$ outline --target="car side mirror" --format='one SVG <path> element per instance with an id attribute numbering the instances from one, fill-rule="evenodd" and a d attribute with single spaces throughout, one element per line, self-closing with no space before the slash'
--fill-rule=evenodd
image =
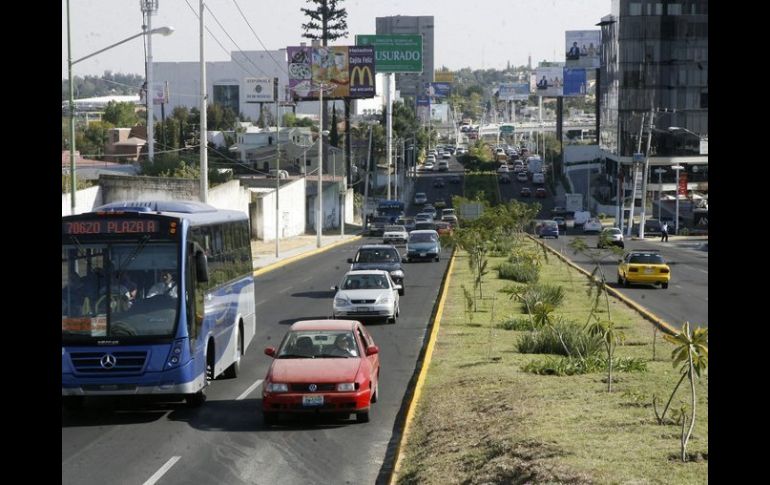
<path id="1" fill-rule="evenodd" d="M 409 262 L 407 258 L 402 258 L 402 263 L 407 263 Z"/>
<path id="2" fill-rule="evenodd" d="M 393 286 L 393 289 L 396 290 L 400 290 L 402 289 L 402 285 L 397 285 L 397 284 Z"/>
<path id="3" fill-rule="evenodd" d="M 336 285 L 334 286 L 333 286 L 329 289 L 331 290 L 338 291 L 339 289 L 340 288 Z"/>
<path id="4" fill-rule="evenodd" d="M 276 351 L 277 350 L 273 347 L 267 347 L 264 349 L 264 353 L 269 356 L 274 357 L 275 357 Z"/>
<path id="5" fill-rule="evenodd" d="M 365 352 L 366 356 L 374 355 L 379 353 L 379 347 L 376 345 L 371 345 L 367 347 Z"/>
<path id="6" fill-rule="evenodd" d="M 349 258 L 348 257 L 347 262 L 352 264 L 353 262 L 353 258 Z"/>

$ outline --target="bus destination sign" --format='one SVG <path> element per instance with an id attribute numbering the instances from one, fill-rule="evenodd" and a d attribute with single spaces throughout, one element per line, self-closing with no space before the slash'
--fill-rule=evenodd
<path id="1" fill-rule="evenodd" d="M 101 219 L 66 221 L 62 222 L 62 235 L 76 235 L 121 234 L 158 234 L 162 232 L 161 225 L 166 226 L 167 232 L 171 234 L 176 233 L 175 229 L 176 223 L 171 223 L 172 227 L 168 227 L 167 223 L 161 224 L 162 221 L 142 218 L 142 219 L 119 218 L 111 219 L 105 218 Z"/>

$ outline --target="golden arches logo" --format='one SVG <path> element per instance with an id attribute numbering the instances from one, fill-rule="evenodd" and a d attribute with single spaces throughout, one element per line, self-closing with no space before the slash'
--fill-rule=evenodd
<path id="1" fill-rule="evenodd" d="M 374 82 L 374 78 L 370 66 L 355 66 L 351 71 L 350 86 L 373 86 Z M 358 79 L 358 82 L 355 80 Z"/>

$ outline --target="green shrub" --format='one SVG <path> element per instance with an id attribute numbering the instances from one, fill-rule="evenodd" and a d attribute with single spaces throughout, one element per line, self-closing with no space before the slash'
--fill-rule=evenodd
<path id="1" fill-rule="evenodd" d="M 489 249 L 489 255 L 493 257 L 500 257 L 504 256 L 508 254 L 514 249 L 515 243 L 513 239 L 509 238 L 495 238 L 491 243 Z"/>
<path id="2" fill-rule="evenodd" d="M 521 367 L 523 371 L 541 375 L 556 375 L 561 376 L 601 372 L 605 371 L 607 364 L 607 360 L 606 356 L 598 355 L 594 355 L 584 359 L 573 357 L 549 356 L 542 359 L 532 361 Z M 618 359 L 613 359 L 613 370 L 620 372 L 643 372 L 647 371 L 646 362 L 638 358 L 622 358 Z"/>
<path id="3" fill-rule="evenodd" d="M 532 264 L 518 264 L 502 263 L 498 268 L 499 279 L 506 279 L 516 281 L 522 283 L 535 283 L 539 278 L 539 269 Z"/>
<path id="4" fill-rule="evenodd" d="M 582 327 L 570 322 L 559 320 L 551 327 L 544 327 L 535 332 L 523 335 L 518 341 L 517 348 L 519 352 L 527 354 L 547 354 L 581 356 L 585 357 L 595 355 L 603 349 L 602 340 L 598 335 L 591 335 L 584 331 Z"/>
<path id="5" fill-rule="evenodd" d="M 529 331 L 533 330 L 533 325 L 531 321 L 528 317 L 512 317 L 497 324 L 496 328 L 507 330 L 524 331 Z"/>
<path id="6" fill-rule="evenodd" d="M 534 309 L 536 303 L 540 302 L 549 304 L 555 307 L 559 306 L 564 301 L 565 293 L 563 288 L 564 287 L 544 284 L 539 284 L 528 287 L 523 296 L 522 308 L 524 312 L 529 312 L 529 309 Z"/>

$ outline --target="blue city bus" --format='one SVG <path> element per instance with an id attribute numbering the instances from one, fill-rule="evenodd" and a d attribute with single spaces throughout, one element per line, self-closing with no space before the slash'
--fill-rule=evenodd
<path id="1" fill-rule="evenodd" d="M 390 222 L 393 223 L 400 217 L 405 216 L 405 206 L 404 202 L 396 200 L 380 200 L 376 208 L 376 216 L 386 216 L 390 217 Z"/>
<path id="2" fill-rule="evenodd" d="M 219 209 L 195 201 L 144 201 L 140 202 L 118 202 L 98 207 L 94 212 L 62 217 L 62 402 L 68 408 L 80 408 L 86 396 L 160 395 L 166 398 L 185 399 L 190 406 L 200 406 L 205 400 L 208 383 L 217 377 L 234 378 L 238 376 L 241 358 L 256 334 L 255 292 L 248 216 L 243 212 Z"/>

